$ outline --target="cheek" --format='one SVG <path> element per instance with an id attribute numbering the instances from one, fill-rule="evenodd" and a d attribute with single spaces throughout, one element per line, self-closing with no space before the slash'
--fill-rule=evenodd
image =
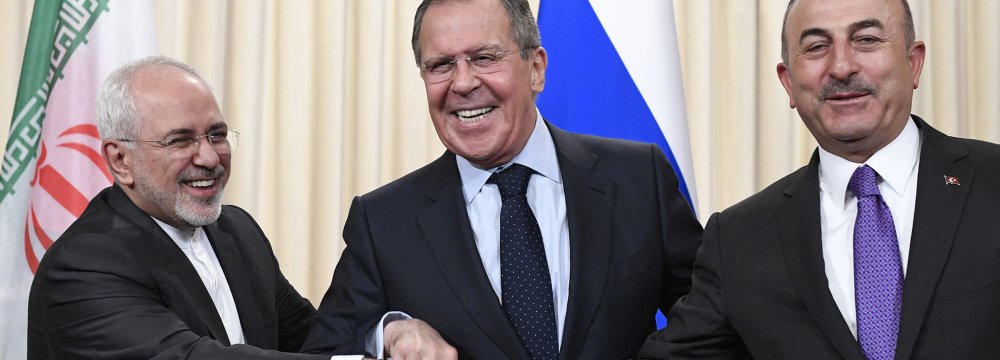
<path id="1" fill-rule="evenodd" d="M 436 85 L 425 85 L 425 89 L 429 108 L 432 111 L 440 111 L 440 107 L 444 105 L 447 91 L 447 88 L 438 84 Z"/>
<path id="2" fill-rule="evenodd" d="M 185 169 L 188 164 L 178 161 L 174 163 L 162 164 L 162 167 L 156 168 L 161 170 L 161 172 L 157 174 L 157 178 L 164 184 L 176 184 L 181 174 Z"/>

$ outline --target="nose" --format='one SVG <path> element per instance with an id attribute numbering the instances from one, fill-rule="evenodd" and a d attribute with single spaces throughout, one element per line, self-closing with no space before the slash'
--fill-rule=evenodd
<path id="1" fill-rule="evenodd" d="M 202 167 L 211 169 L 217 167 L 220 162 L 220 157 L 209 141 L 205 136 L 197 139 L 198 141 L 195 143 L 196 151 L 192 160 L 193 164 Z"/>
<path id="2" fill-rule="evenodd" d="M 481 85 L 481 80 L 471 66 L 468 61 L 463 61 L 461 60 L 456 62 L 456 66 L 453 71 L 455 72 L 451 83 L 450 90 L 458 95 L 465 96 L 471 93 Z"/>
<path id="3" fill-rule="evenodd" d="M 849 42 L 845 42 L 832 48 L 833 54 L 828 73 L 832 77 L 838 80 L 846 80 L 859 71 L 859 67 L 857 59 L 858 54 L 855 49 L 850 46 Z"/>

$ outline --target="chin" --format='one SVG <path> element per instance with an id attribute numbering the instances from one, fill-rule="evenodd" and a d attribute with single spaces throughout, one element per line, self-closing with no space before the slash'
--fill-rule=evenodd
<path id="1" fill-rule="evenodd" d="M 216 222 L 221 213 L 221 192 L 211 198 L 207 199 L 203 202 L 193 203 L 189 201 L 178 201 L 175 206 L 175 212 L 178 218 L 190 225 L 195 226 L 204 226 Z M 183 202 L 187 202 L 185 205 Z"/>

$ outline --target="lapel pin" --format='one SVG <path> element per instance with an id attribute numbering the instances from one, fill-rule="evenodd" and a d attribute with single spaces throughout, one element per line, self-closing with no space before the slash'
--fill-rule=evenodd
<path id="1" fill-rule="evenodd" d="M 956 186 L 960 185 L 960 182 L 958 178 L 954 176 L 944 175 L 945 183 L 947 185 L 956 185 Z"/>

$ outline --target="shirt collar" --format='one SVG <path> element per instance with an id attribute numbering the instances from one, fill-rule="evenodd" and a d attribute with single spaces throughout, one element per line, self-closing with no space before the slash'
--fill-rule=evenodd
<path id="1" fill-rule="evenodd" d="M 466 205 L 471 203 L 493 173 L 499 169 L 505 168 L 511 164 L 516 163 L 529 167 L 537 173 L 557 183 L 561 183 L 561 176 L 559 169 L 555 146 L 549 130 L 546 126 L 538 109 L 536 107 L 536 120 L 533 131 L 523 149 L 510 162 L 491 169 L 480 169 L 463 157 L 456 155 L 456 159 L 462 182 Z"/>
<path id="2" fill-rule="evenodd" d="M 190 249 L 194 236 L 203 228 L 199 227 L 194 230 L 183 230 L 163 222 L 151 216 L 151 217 L 181 249 Z"/>
<path id="3" fill-rule="evenodd" d="M 847 203 L 847 185 L 855 170 L 859 167 L 866 164 L 873 168 L 889 189 L 898 195 L 902 196 L 910 181 L 912 173 L 916 170 L 919 158 L 921 139 L 921 135 L 912 118 L 910 118 L 902 131 L 894 140 L 871 156 L 864 164 L 855 163 L 828 152 L 820 146 L 818 150 L 820 159 L 819 172 L 821 189 L 829 192 L 836 204 L 846 209 Z"/>

